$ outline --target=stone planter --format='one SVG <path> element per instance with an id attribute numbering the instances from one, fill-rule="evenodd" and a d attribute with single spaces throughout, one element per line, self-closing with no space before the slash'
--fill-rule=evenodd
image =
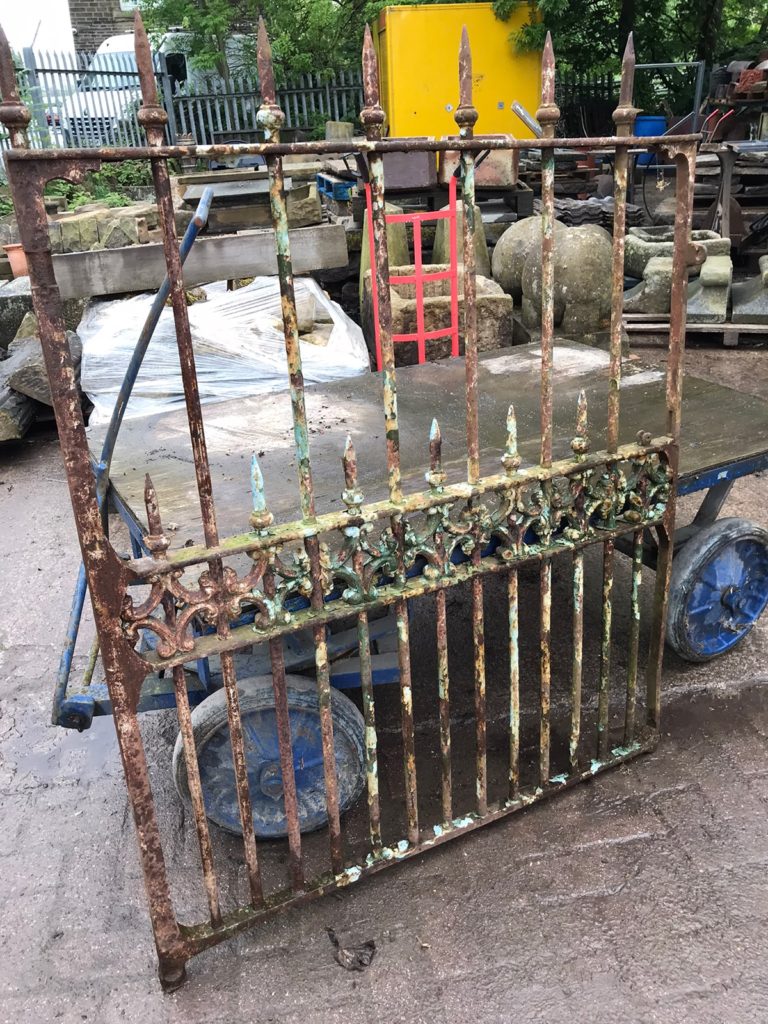
<path id="1" fill-rule="evenodd" d="M 477 351 L 485 351 L 513 345 L 513 301 L 494 280 L 477 275 Z M 424 332 L 446 329 L 451 326 L 451 297 L 449 280 L 424 281 Z M 416 288 L 414 284 L 396 284 L 391 286 L 392 328 L 394 334 L 411 334 L 417 331 Z M 371 289 L 371 273 L 369 269 L 364 276 L 363 310 L 362 323 L 369 350 L 375 354 L 374 328 Z M 430 361 L 449 357 L 451 350 L 451 337 L 426 340 L 426 357 Z M 395 344 L 395 365 L 412 365 L 418 362 L 416 342 L 399 342 Z M 461 271 L 459 277 L 459 353 L 464 354 L 462 279 Z M 390 267 L 390 276 L 405 276 L 414 273 L 414 265 Z M 445 271 L 448 266 L 430 264 L 423 267 L 425 273 Z"/>

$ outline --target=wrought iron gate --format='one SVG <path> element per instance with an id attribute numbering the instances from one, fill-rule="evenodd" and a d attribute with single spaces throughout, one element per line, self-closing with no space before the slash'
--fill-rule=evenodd
<path id="1" fill-rule="evenodd" d="M 29 114 L 18 98 L 9 48 L 0 38 L 1 118 L 13 139 L 7 165 L 30 274 L 60 438 L 133 814 L 163 984 L 179 985 L 189 957 L 290 904 L 341 887 L 527 806 L 653 747 L 659 734 L 661 665 L 673 529 L 677 442 L 680 420 L 685 302 L 696 136 L 644 140 L 632 137 L 634 56 L 630 41 L 624 59 L 614 138 L 555 140 L 555 66 L 549 39 L 542 63 L 541 139 L 531 143 L 504 136 L 475 136 L 470 47 L 465 32 L 460 45 L 458 139 L 384 139 L 374 48 L 367 32 L 363 51 L 365 140 L 355 144 L 367 172 L 372 200 L 387 467 L 387 499 L 367 504 L 357 480 L 357 457 L 350 441 L 343 450 L 343 509 L 317 515 L 281 162 L 285 154 L 337 153 L 349 149 L 349 142 L 282 143 L 269 44 L 263 22 L 258 29 L 259 68 L 264 98 L 257 120 L 267 139 L 262 144 L 190 148 L 166 145 L 147 35 L 137 14 L 136 47 L 143 97 L 139 118 L 148 138 L 146 148 L 32 152 L 24 146 Z M 150 160 L 160 211 L 205 543 L 172 551 L 161 517 L 162 498 L 146 478 L 147 558 L 120 559 L 104 532 L 48 238 L 42 189 L 54 177 L 78 181 L 105 161 Z M 243 534 L 220 539 L 173 215 L 168 159 L 223 154 L 261 153 L 268 163 L 298 472 L 299 519 L 274 525 L 258 463 L 252 465 L 253 507 Z M 401 469 L 397 382 L 393 354 L 382 155 L 385 151 L 461 151 L 466 423 L 466 480 L 450 485 L 445 478 L 438 423 L 424 443 L 427 489 L 405 491 Z M 474 163 L 480 151 L 524 147 L 542 151 L 540 460 L 534 466 L 520 463 L 514 408 L 508 408 L 507 441 L 496 472 L 481 476 L 474 238 Z M 591 451 L 585 398 L 577 404 L 570 458 L 553 460 L 554 147 L 580 151 L 599 147 L 615 153 L 615 209 L 606 450 Z M 641 429 L 635 442 L 619 445 L 623 265 L 628 149 L 658 145 L 677 169 L 677 205 L 667 389 L 667 433 L 655 439 Z M 162 669 L 172 672 L 208 913 L 201 923 L 180 923 L 173 900 L 136 706 L 147 674 Z M 200 781 L 185 678 L 185 664 L 215 652 L 221 661 L 248 886 L 247 900 L 225 906 Z M 235 654 L 259 641 L 269 644 L 287 833 L 288 881 L 271 890 L 265 885 L 254 832 Z M 306 627 L 313 631 L 328 824 L 329 870 L 307 878 L 303 858 L 282 640 Z M 346 856 L 336 766 L 326 626 L 354 615 L 357 624 L 364 712 L 368 818 L 367 853 L 352 861 Z M 404 830 L 390 839 L 382 823 L 378 762 L 379 743 L 371 677 L 369 616 L 388 606 L 396 616 L 404 812 Z M 434 594 L 440 811 L 427 820 L 419 800 L 408 602 Z M 446 594 L 464 582 L 470 591 L 474 688 L 474 798 L 458 807 L 453 753 Z M 506 582 L 507 774 L 501 799 L 489 799 L 484 588 L 494 576 Z M 553 757 L 550 708 L 553 559 L 560 556 L 572 579 L 572 615 L 564 630 L 572 640 L 567 748 L 563 764 Z M 538 738 L 534 770 L 521 764 L 519 570 L 538 566 Z M 615 541 L 632 539 L 631 612 L 625 695 L 620 709 L 613 705 L 610 684 Z M 601 652 L 595 677 L 583 671 L 585 551 L 602 548 Z M 643 697 L 640 685 L 640 590 L 643 531 L 658 533 L 658 562 Z M 596 729 L 581 720 L 587 692 L 596 692 Z M 157 635 L 156 651 L 139 654 L 136 640 L 143 629 Z M 254 611 L 253 624 L 233 626 L 244 606 Z M 214 626 L 213 634 L 193 636 L 192 620 Z M 286 603 L 300 594 L 307 607 L 290 613 Z M 203 570 L 195 586 L 183 576 L 196 566 Z"/>

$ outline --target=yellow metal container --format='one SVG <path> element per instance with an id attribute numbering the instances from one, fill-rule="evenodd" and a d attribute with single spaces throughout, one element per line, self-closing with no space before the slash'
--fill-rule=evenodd
<path id="1" fill-rule="evenodd" d="M 508 21 L 500 21 L 494 16 L 490 2 L 386 7 L 381 13 L 375 31 L 379 60 L 381 101 L 388 117 L 388 133 L 393 136 L 440 136 L 456 134 L 454 112 L 458 102 L 458 55 L 462 27 L 467 26 L 473 59 L 473 101 L 480 115 L 474 130 L 479 134 L 507 133 L 520 138 L 531 138 L 532 134 L 510 108 L 515 99 L 534 115 L 540 101 L 540 53 L 517 54 L 509 38 L 529 17 L 529 6 L 523 3 Z"/>

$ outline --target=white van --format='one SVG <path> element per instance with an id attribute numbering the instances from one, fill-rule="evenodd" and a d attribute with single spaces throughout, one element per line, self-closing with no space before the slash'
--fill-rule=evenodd
<path id="1" fill-rule="evenodd" d="M 69 147 L 88 147 L 96 145 L 143 145 L 143 137 L 136 118 L 141 99 L 134 49 L 134 33 L 129 32 L 109 37 L 102 42 L 79 81 L 76 89 L 62 105 L 60 127 L 65 145 Z M 153 48 L 156 69 L 166 69 L 173 93 L 190 81 L 211 77 L 195 71 L 187 56 L 189 35 L 181 31 L 169 31 Z M 235 67 L 244 36 L 233 36 L 229 41 L 228 61 Z"/>

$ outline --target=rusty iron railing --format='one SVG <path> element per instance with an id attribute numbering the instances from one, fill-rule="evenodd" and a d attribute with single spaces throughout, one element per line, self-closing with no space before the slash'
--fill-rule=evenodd
<path id="1" fill-rule="evenodd" d="M 661 661 L 673 530 L 684 338 L 686 268 L 689 261 L 695 135 L 646 140 L 632 136 L 634 49 L 626 46 L 615 137 L 556 140 L 555 59 L 549 37 L 543 54 L 539 141 L 475 135 L 471 58 L 466 31 L 460 43 L 458 138 L 384 138 L 375 53 L 367 31 L 363 53 L 365 139 L 352 144 L 367 167 L 372 209 L 387 464 L 386 499 L 367 503 L 358 484 L 357 456 L 350 440 L 338 447 L 344 476 L 343 509 L 317 514 L 282 169 L 284 155 L 348 152 L 350 142 L 280 143 L 283 114 L 276 103 L 269 40 L 261 22 L 257 50 L 263 99 L 257 120 L 266 142 L 236 146 L 181 147 L 164 145 L 165 114 L 158 102 L 148 39 L 137 13 L 135 38 L 143 101 L 138 117 L 147 135 L 146 147 L 31 152 L 24 142 L 29 113 L 18 99 L 8 43 L 0 36 L 0 116 L 13 141 L 6 162 L 29 269 L 60 439 L 133 813 L 163 985 L 180 985 L 188 958 L 281 908 L 343 886 L 519 810 L 654 747 L 659 730 Z M 77 182 L 103 164 L 128 159 L 150 161 L 161 220 L 205 545 L 172 549 L 162 526 L 160 498 L 146 478 L 147 557 L 123 561 L 105 535 L 50 248 L 42 191 L 55 177 Z M 298 474 L 298 519 L 274 524 L 258 462 L 254 457 L 249 529 L 222 540 L 219 533 L 174 221 L 168 159 L 224 156 L 234 153 L 263 154 L 268 165 Z M 383 153 L 450 150 L 461 152 L 466 419 L 466 480 L 447 483 L 438 423 L 425 440 L 426 490 L 403 488 L 386 230 Z M 481 476 L 474 237 L 474 162 L 481 150 L 538 148 L 542 155 L 541 443 L 538 465 L 522 465 L 512 405 L 498 471 Z M 615 152 L 615 209 L 606 450 L 591 451 L 585 396 L 578 402 L 570 457 L 553 459 L 554 147 L 580 151 L 599 147 Z M 676 165 L 677 201 L 666 394 L 667 434 L 654 438 L 641 430 L 633 443 L 619 444 L 623 265 L 628 149 L 648 145 L 663 148 L 665 161 Z M 160 668 L 172 673 L 208 914 L 202 923 L 181 923 L 191 912 L 175 910 L 137 710 L 143 681 Z M 213 653 L 220 657 L 244 850 L 247 898 L 225 907 L 215 863 L 216 833 L 208 827 L 183 666 Z M 254 831 L 235 653 L 263 641 L 269 646 L 288 850 L 288 885 L 267 886 Z M 297 801 L 283 644 L 287 634 L 312 629 L 327 808 L 328 869 L 308 878 Z M 341 824 L 326 627 L 352 616 L 357 622 L 365 732 L 368 824 L 365 853 L 351 859 Z M 396 618 L 403 784 L 403 831 L 386 840 L 378 761 L 381 740 L 374 711 L 369 617 L 391 607 Z M 426 821 L 417 778 L 409 602 L 434 594 L 440 811 Z M 457 806 L 448 655 L 447 592 L 465 582 L 471 594 L 474 709 L 474 796 L 469 806 Z M 484 589 L 492 575 L 504 579 L 508 628 L 506 779 L 502 799 L 489 800 Z M 564 629 L 572 646 L 566 763 L 553 755 L 550 702 L 553 558 L 571 563 L 572 617 Z M 539 566 L 538 742 L 533 771 L 521 757 L 520 568 Z M 633 538 L 629 651 L 621 729 L 616 729 L 610 684 L 615 540 Z M 589 679 L 583 671 L 585 549 L 602 548 L 601 656 L 596 682 L 597 728 L 587 730 L 581 715 Z M 645 669 L 644 715 L 639 714 L 640 589 L 643 530 L 658 534 L 658 566 Z M 156 650 L 139 653 L 137 641 L 143 630 L 156 635 Z M 289 613 L 288 602 L 297 594 L 307 596 L 307 607 Z M 246 606 L 254 611 L 253 624 L 232 625 Z M 196 586 L 184 581 L 195 566 L 202 570 Z M 192 629 L 193 621 L 214 627 L 206 636 Z"/>

